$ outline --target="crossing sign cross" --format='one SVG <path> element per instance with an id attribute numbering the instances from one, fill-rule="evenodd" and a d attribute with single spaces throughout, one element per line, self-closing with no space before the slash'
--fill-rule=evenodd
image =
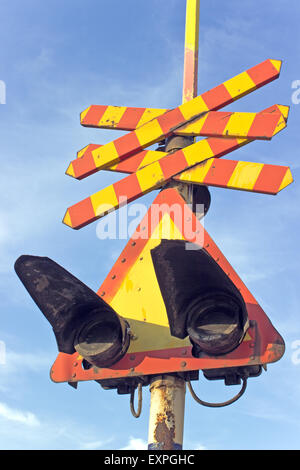
<path id="1" fill-rule="evenodd" d="M 105 145 L 90 144 L 78 152 L 77 159 L 71 162 L 66 173 L 77 179 L 82 179 L 102 169 L 130 173 L 125 178 L 99 191 L 68 208 L 62 222 L 74 229 L 79 229 L 102 217 L 113 210 L 142 196 L 151 191 L 162 187 L 171 179 L 197 184 L 201 184 L 275 194 L 293 181 L 289 168 L 272 165 L 255 164 L 248 162 L 229 162 L 218 164 L 217 159 L 255 140 L 269 140 L 286 127 L 289 110 L 288 106 L 276 105 L 257 113 L 222 112 L 217 110 L 278 78 L 282 62 L 275 60 L 267 60 L 172 110 L 160 109 L 116 107 L 108 106 L 91 106 L 81 113 L 81 123 L 85 126 L 127 130 L 131 132 Z M 201 140 L 174 152 L 164 152 L 145 149 L 151 145 L 172 135 L 185 136 L 207 136 Z M 204 182 L 204 173 L 209 170 L 211 164 L 213 169 L 220 167 L 221 172 L 215 171 L 213 176 Z"/>

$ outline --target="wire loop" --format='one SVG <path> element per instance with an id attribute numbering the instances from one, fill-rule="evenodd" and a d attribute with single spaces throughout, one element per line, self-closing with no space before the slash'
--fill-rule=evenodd
<path id="1" fill-rule="evenodd" d="M 137 411 L 135 411 L 134 402 L 134 397 L 136 388 L 132 388 L 130 396 L 130 407 L 132 415 L 136 418 L 139 418 L 141 414 L 142 408 L 142 384 L 140 383 L 139 382 L 137 387 L 138 389 L 138 407 Z"/>
<path id="2" fill-rule="evenodd" d="M 200 404 L 207 407 L 222 407 L 227 406 L 233 403 L 239 399 L 244 393 L 246 389 L 247 385 L 247 379 L 246 377 L 242 377 L 242 381 L 243 381 L 242 387 L 238 394 L 229 400 L 219 403 L 210 403 L 203 400 L 198 397 L 195 392 L 189 380 L 187 380 L 187 384 L 190 392 L 195 401 Z"/>

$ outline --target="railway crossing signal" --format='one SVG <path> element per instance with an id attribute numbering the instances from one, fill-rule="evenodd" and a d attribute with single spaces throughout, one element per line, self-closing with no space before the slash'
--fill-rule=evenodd
<path id="1" fill-rule="evenodd" d="M 226 369 L 258 366 L 277 360 L 283 353 L 284 343 L 261 309 L 210 238 L 191 210 L 188 217 L 204 240 L 203 249 L 188 251 L 184 250 L 184 240 L 193 243 L 195 239 L 185 236 L 184 224 L 178 228 L 172 215 L 165 214 L 176 230 L 171 237 L 167 235 L 163 224 L 164 217 L 159 221 L 162 237 L 153 236 L 158 227 L 147 227 L 147 236 L 138 241 L 139 229 L 122 254 L 97 295 L 51 260 L 43 258 L 21 257 L 16 263 L 16 272 L 54 329 L 60 353 L 52 369 L 51 377 L 55 381 L 77 382 L 81 380 L 96 380 L 109 387 L 125 390 L 141 376 L 147 384 L 147 377 L 157 374 L 204 370 L 221 370 L 226 380 Z M 228 113 L 213 111 L 278 78 L 281 61 L 268 60 L 171 111 L 92 106 L 80 115 L 85 126 L 131 129 L 135 124 L 138 128 L 109 144 L 87 146 L 69 166 L 67 173 L 79 179 L 103 168 L 112 171 L 128 173 L 126 177 L 69 208 L 63 220 L 66 225 L 78 229 L 118 208 L 122 199 L 127 203 L 154 189 L 161 188 L 170 180 L 271 194 L 276 194 L 293 181 L 288 167 L 248 162 L 225 160 L 219 158 L 257 139 L 269 139 L 286 127 L 289 107 L 275 105 L 259 113 Z M 144 149 L 149 145 L 173 134 L 187 136 L 206 135 L 210 136 L 172 153 Z M 149 210 L 145 220 L 152 219 L 157 206 L 161 212 L 177 204 L 183 214 L 186 210 L 185 202 L 175 189 L 163 189 Z M 45 292 L 35 288 L 47 278 L 47 287 Z M 72 291 L 70 303 L 64 299 L 62 292 Z M 109 343 L 108 360 L 105 349 Z M 86 366 L 78 367 L 79 362 Z"/>
<path id="2" fill-rule="evenodd" d="M 48 258 L 22 255 L 16 262 L 14 270 L 52 327 L 57 341 L 59 353 L 51 369 L 51 377 L 54 382 L 67 382 L 76 387 L 78 382 L 94 380 L 107 389 L 115 388 L 120 393 L 132 393 L 138 387 L 150 384 L 153 378 L 167 374 L 186 381 L 195 398 L 190 382 L 197 379 L 201 369 L 207 379 L 224 379 L 227 386 L 244 382 L 240 393 L 222 406 L 232 403 L 244 392 L 247 378 L 259 375 L 262 367 L 280 359 L 284 352 L 284 341 L 258 303 L 200 222 L 209 205 L 208 195 L 203 209 L 198 212 L 190 207 L 178 188 L 182 184 L 194 185 L 200 193 L 210 186 L 275 195 L 288 186 L 293 180 L 290 169 L 286 166 L 220 159 L 235 150 L 256 140 L 270 140 L 286 127 L 290 107 L 276 104 L 257 113 L 224 112 L 220 109 L 278 78 L 281 70 L 281 61 L 268 59 L 196 97 L 197 67 L 197 41 L 199 1 L 187 0 L 187 18 L 190 22 L 192 42 L 187 28 L 183 103 L 174 109 L 140 108 L 117 106 L 91 105 L 80 114 L 82 126 L 127 131 L 124 135 L 104 145 L 90 144 L 78 152 L 77 158 L 69 163 L 66 174 L 80 180 L 101 170 L 124 173 L 126 177 L 67 208 L 63 223 L 74 229 L 80 229 L 124 205 L 160 188 L 159 193 L 97 293 L 93 291 L 59 265 Z M 184 145 L 168 146 L 169 141 L 184 138 Z M 156 150 L 148 150 L 153 143 L 161 146 Z M 204 137 L 196 142 L 195 137 Z"/>
<path id="3" fill-rule="evenodd" d="M 164 216 L 159 222 L 162 237 L 154 236 L 159 227 L 148 227 L 141 242 L 138 238 L 141 226 L 130 241 L 97 295 L 51 260 L 41 258 L 21 257 L 16 264 L 16 271 L 31 295 L 51 323 L 58 341 L 59 355 L 50 375 L 54 381 L 76 383 L 81 380 L 96 380 L 105 386 L 128 392 L 139 376 L 147 383 L 147 377 L 158 374 L 204 370 L 221 370 L 224 377 L 241 367 L 256 367 L 279 359 L 284 352 L 284 344 L 280 336 L 268 321 L 264 313 L 191 211 L 189 215 L 195 230 L 191 238 L 185 235 L 184 223 L 179 229 L 168 210 L 176 204 L 184 214 L 187 210 L 185 202 L 175 189 L 163 189 L 146 216 L 146 220 L 153 217 L 155 210 L 162 212 L 174 229 L 173 237 L 167 236 L 162 220 L 166 223 Z M 258 163 L 227 160 L 219 158 L 257 139 L 269 139 L 286 127 L 289 107 L 280 105 L 275 105 L 259 113 L 229 113 L 214 111 L 277 78 L 281 67 L 281 61 L 267 60 L 210 91 L 171 111 L 154 109 L 92 106 L 81 114 L 81 122 L 86 126 L 131 130 L 128 134 L 104 146 L 90 144 L 78 153 L 78 158 L 69 165 L 67 173 L 79 179 L 103 168 L 111 171 L 127 173 L 126 177 L 69 208 L 63 220 L 66 225 L 78 229 L 118 208 L 121 200 L 127 203 L 154 189 L 163 188 L 172 178 L 176 181 L 272 194 L 276 194 L 293 181 L 289 167 Z M 210 136 L 174 152 L 146 150 L 147 146 L 173 134 L 184 136 L 206 135 Z M 184 241 L 195 242 L 195 231 L 205 240 L 201 250 L 184 251 Z M 61 289 L 75 292 L 71 303 L 51 304 L 51 299 L 61 298 Z M 34 287 L 40 278 L 49 280 L 46 293 L 38 294 Z M 200 298 L 192 313 L 184 312 L 180 303 L 187 297 L 193 305 Z M 111 358 L 102 361 L 100 353 L 109 342 Z M 53 318 L 44 308 L 50 304 L 58 311 Z M 68 347 L 62 346 L 57 324 Z M 93 308 L 91 314 L 89 304 L 99 300 L 99 306 Z M 67 284 L 56 285 L 61 275 Z M 79 302 L 81 288 L 85 293 Z"/>

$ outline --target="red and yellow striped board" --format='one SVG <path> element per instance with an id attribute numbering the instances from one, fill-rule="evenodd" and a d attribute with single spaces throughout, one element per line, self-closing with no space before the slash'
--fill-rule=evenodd
<path id="1" fill-rule="evenodd" d="M 111 129 L 131 131 L 140 127 L 144 124 L 161 115 L 170 110 L 167 109 L 144 108 L 136 107 L 112 106 L 98 105 L 91 105 L 81 113 L 80 118 L 81 126 L 107 129 Z"/>
<path id="2" fill-rule="evenodd" d="M 170 178 L 196 164 L 209 158 L 223 155 L 239 147 L 239 143 L 238 139 L 224 139 L 208 138 L 176 152 L 165 156 L 159 160 L 144 167 L 136 172 L 113 184 L 72 206 L 68 209 L 63 220 L 65 224 L 75 229 L 78 229 L 90 223 L 112 211 L 120 207 L 120 197 L 126 203 L 130 202 L 167 182 Z"/>
<path id="3" fill-rule="evenodd" d="M 183 182 L 238 190 L 242 190 L 266 194 L 275 195 L 294 181 L 289 167 L 260 163 L 227 160 L 227 159 L 220 160 L 213 158 L 203 163 L 196 166 L 174 177 L 175 180 Z"/>
<path id="4" fill-rule="evenodd" d="M 245 137 L 251 139 L 270 139 L 281 130 L 286 127 L 287 117 L 282 114 L 277 104 L 269 112 L 253 113 L 223 112 L 209 112 L 204 116 L 181 128 L 174 132 L 175 134 L 189 136 L 200 135 L 222 137 Z M 131 157 L 116 164 L 114 168 L 120 168 L 128 166 L 132 169 L 137 162 L 143 162 L 143 167 L 159 159 L 155 156 L 155 151 L 140 151 Z M 90 169 L 93 163 L 93 151 L 103 147 L 96 144 L 90 144 L 77 153 L 77 158 L 81 158 L 81 170 L 85 171 L 86 177 L 94 172 Z M 136 169 L 141 168 L 141 165 L 137 165 Z M 161 151 L 158 155 L 162 157 Z M 121 169 L 115 171 L 123 171 Z"/>
<path id="5" fill-rule="evenodd" d="M 218 158 L 236 149 L 253 141 L 250 139 L 226 138 L 228 139 L 211 137 L 202 140 L 180 150 L 172 154 L 163 155 L 161 159 L 149 164 L 119 181 L 101 190 L 87 198 L 72 206 L 67 210 L 63 220 L 64 223 L 74 229 L 78 229 L 92 222 L 123 205 L 135 200 L 145 194 L 163 185 L 173 177 L 193 166 L 205 161 L 213 157 Z M 278 106 L 283 114 L 287 116 L 289 107 Z M 273 107 L 266 111 L 272 111 Z"/>
<path id="6" fill-rule="evenodd" d="M 67 169 L 66 173 L 74 178 L 81 179 L 89 175 L 123 160 L 170 135 L 178 128 L 193 119 L 205 114 L 209 111 L 218 109 L 234 101 L 279 77 L 281 66 L 281 61 L 269 59 L 242 73 L 207 92 L 152 120 L 147 122 L 137 129 L 107 144 L 91 149 L 88 145 L 85 152 L 81 154 L 81 158 L 72 161 Z"/>
<path id="7" fill-rule="evenodd" d="M 259 163 L 235 161 L 229 160 L 209 159 L 209 160 L 185 171 L 172 178 L 177 181 L 187 182 L 196 184 L 256 192 L 273 195 L 275 195 L 287 186 L 292 183 L 293 179 L 289 167 Z M 107 170 L 124 173 L 134 173 L 144 167 L 168 155 L 166 152 L 148 150 L 144 150 L 128 159 L 109 168 Z M 286 123 L 289 108 L 277 105 L 269 109 L 269 113 L 262 112 L 261 115 L 281 113 L 282 118 Z"/>
<path id="8" fill-rule="evenodd" d="M 284 128 L 286 123 L 281 113 L 260 113 L 230 112 L 210 111 L 202 117 L 184 125 L 173 132 L 177 135 L 190 136 L 241 137 L 269 140 L 273 137 L 276 127 Z M 167 110 L 146 109 L 145 113 L 148 119 L 152 112 L 152 118 L 143 121 L 141 120 L 135 125 L 135 121 L 140 111 L 146 108 L 126 108 L 124 119 L 119 119 L 122 114 L 118 114 L 120 107 L 108 106 L 91 106 L 91 115 L 95 116 L 98 123 L 95 127 L 114 129 L 129 130 L 138 128 L 144 123 L 149 121 L 155 116 L 164 114 Z M 98 122 L 98 118 L 103 112 L 104 118 Z M 93 150 L 102 146 L 94 145 Z M 94 108 L 101 109 L 97 113 Z M 108 108 L 104 112 L 102 108 Z M 80 155 L 84 155 L 81 149 Z M 93 118 L 90 118 L 90 124 Z"/>
<path id="9" fill-rule="evenodd" d="M 272 195 L 276 194 L 293 182 L 293 178 L 289 167 L 268 164 L 212 158 L 191 168 L 173 177 L 172 179 L 181 182 L 232 189 L 241 190 Z M 162 152 L 150 151 L 144 151 L 113 167 L 109 168 L 110 171 L 115 171 L 127 173 L 133 173 L 153 162 L 159 160 L 162 156 Z M 165 156 L 169 154 L 164 153 Z"/>
<path id="10" fill-rule="evenodd" d="M 286 121 L 283 115 L 278 110 L 270 113 L 225 112 L 211 111 L 204 116 L 178 129 L 174 133 L 178 135 L 189 136 L 241 137 L 245 137 L 253 139 L 258 139 L 269 140 L 280 130 L 286 127 Z"/>

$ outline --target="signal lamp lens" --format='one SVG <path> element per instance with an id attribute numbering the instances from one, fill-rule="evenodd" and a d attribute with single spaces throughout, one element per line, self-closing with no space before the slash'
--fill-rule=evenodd
<path id="1" fill-rule="evenodd" d="M 214 259 L 203 249 L 195 245 L 193 249 L 186 250 L 186 242 L 181 240 L 162 240 L 160 244 L 151 251 L 153 264 L 168 317 L 171 335 L 183 339 L 188 335 L 194 347 L 192 353 L 196 355 L 203 353 L 214 355 L 225 354 L 236 348 L 241 342 L 248 327 L 248 315 L 245 301 L 236 286 Z"/>
<path id="2" fill-rule="evenodd" d="M 76 338 L 74 346 L 77 352 L 85 358 L 90 363 L 99 367 L 107 367 L 112 365 L 120 360 L 128 349 L 130 338 L 128 331 L 129 326 L 124 320 L 119 317 L 120 323 L 117 325 L 108 318 L 106 319 L 101 319 L 89 322 L 83 327 Z"/>
<path id="3" fill-rule="evenodd" d="M 207 354 L 217 355 L 220 354 L 226 354 L 238 346 L 244 335 L 244 330 L 241 321 L 241 308 L 238 304 L 235 299 L 223 294 L 217 294 L 206 299 L 200 299 L 195 302 L 187 315 L 187 332 L 192 343 L 198 345 L 199 349 Z"/>

